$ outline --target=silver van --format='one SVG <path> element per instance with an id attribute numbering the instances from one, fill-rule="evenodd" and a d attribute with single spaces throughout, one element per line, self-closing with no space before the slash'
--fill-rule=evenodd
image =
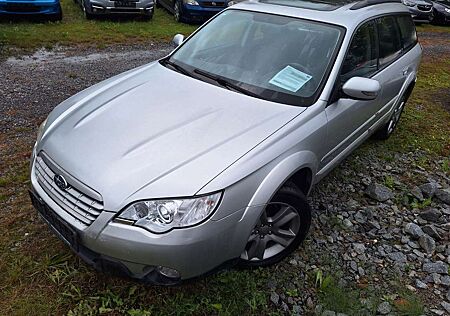
<path id="1" fill-rule="evenodd" d="M 182 35 L 175 35 L 174 42 L 179 46 L 166 57 L 101 82 L 71 97 L 56 107 L 41 126 L 31 158 L 31 199 L 42 218 L 79 256 L 99 270 L 123 274 L 149 283 L 172 284 L 208 273 L 229 265 L 264 266 L 276 263 L 290 254 L 307 236 L 311 221 L 311 210 L 307 200 L 311 187 L 370 136 L 386 139 L 394 132 L 415 83 L 422 51 L 417 39 L 414 24 L 407 8 L 397 0 L 312 0 L 306 1 L 260 0 L 240 3 L 222 11 L 185 40 Z"/>

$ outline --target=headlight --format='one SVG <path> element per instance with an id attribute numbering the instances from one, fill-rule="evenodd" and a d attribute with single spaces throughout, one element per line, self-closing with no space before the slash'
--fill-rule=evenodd
<path id="1" fill-rule="evenodd" d="M 159 233 L 165 232 L 175 228 L 191 226 L 199 223 L 213 213 L 219 203 L 221 197 L 221 193 L 215 193 L 208 196 L 182 199 L 173 199 L 155 200 L 141 201 L 134 203 L 125 209 L 118 217 L 122 219 L 133 221 L 135 226 L 139 226 L 154 232 Z"/>
<path id="2" fill-rule="evenodd" d="M 46 126 L 47 120 L 49 118 L 46 118 L 41 124 L 38 129 L 37 136 L 37 138 L 36 143 L 40 141 L 44 132 Z"/>
<path id="3" fill-rule="evenodd" d="M 450 13 L 450 9 L 448 8 L 444 8 L 445 12 Z"/>
<path id="4" fill-rule="evenodd" d="M 194 5 L 198 6 L 200 4 L 195 0 L 183 0 L 183 3 L 186 4 L 190 5 Z"/>
<path id="5" fill-rule="evenodd" d="M 415 4 L 413 1 L 407 0 L 402 0 L 402 2 L 404 5 L 412 7 L 416 5 Z"/>

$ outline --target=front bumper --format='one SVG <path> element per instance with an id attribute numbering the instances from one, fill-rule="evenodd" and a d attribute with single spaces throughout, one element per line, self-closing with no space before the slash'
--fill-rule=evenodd
<path id="1" fill-rule="evenodd" d="M 423 11 L 416 8 L 412 8 L 410 7 L 408 8 L 412 17 L 415 22 L 424 23 L 429 23 L 432 21 L 433 17 L 433 12 L 432 10 L 428 11 Z"/>
<path id="2" fill-rule="evenodd" d="M 95 0 L 88 3 L 87 9 L 89 13 L 99 15 L 108 14 L 119 14 L 124 15 L 129 14 L 152 15 L 154 12 L 154 0 L 141 0 L 134 2 L 129 2 L 133 4 L 133 7 L 128 7 L 118 6 L 115 1 L 103 0 Z"/>
<path id="3" fill-rule="evenodd" d="M 60 6 L 58 1 L 0 1 L 0 15 L 49 15 L 58 14 L 60 11 Z"/>
<path id="4" fill-rule="evenodd" d="M 164 284 L 174 284 L 182 280 L 194 278 L 208 273 L 239 258 L 245 246 L 250 231 L 254 224 L 254 216 L 244 216 L 244 214 L 256 214 L 245 208 L 236 211 L 225 217 L 217 220 L 210 219 L 198 226 L 182 229 L 176 229 L 163 234 L 155 234 L 141 228 L 120 223 L 114 222 L 115 212 L 103 211 L 95 221 L 89 226 L 84 226 L 78 223 L 46 194 L 35 177 L 34 166 L 32 166 L 31 179 L 32 184 L 31 195 L 34 206 L 39 209 L 39 203 L 47 206 L 49 212 L 55 216 L 57 220 L 44 216 L 46 221 L 61 239 L 65 241 L 82 259 L 99 271 L 113 272 L 149 283 Z M 159 272 L 160 267 L 174 269 L 180 274 L 178 278 L 163 278 Z"/>

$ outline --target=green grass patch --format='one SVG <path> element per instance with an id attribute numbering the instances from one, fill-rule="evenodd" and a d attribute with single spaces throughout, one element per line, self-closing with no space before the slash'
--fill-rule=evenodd
<path id="1" fill-rule="evenodd" d="M 54 23 L 50 22 L 16 21 L 12 22 L 8 21 L 0 23 L 0 44 L 4 44 L 27 49 L 42 47 L 50 48 L 56 44 L 68 45 L 87 44 L 102 47 L 117 43 L 131 43 L 148 42 L 149 40 L 162 41 L 160 40 L 168 41 L 177 33 L 188 35 L 195 30 L 197 26 L 181 23 L 177 23 L 171 15 L 165 9 L 156 9 L 153 19 L 148 21 L 137 18 L 115 19 L 97 19 L 89 21 L 85 19 L 79 6 L 71 0 L 61 0 L 63 12 L 63 21 Z"/>

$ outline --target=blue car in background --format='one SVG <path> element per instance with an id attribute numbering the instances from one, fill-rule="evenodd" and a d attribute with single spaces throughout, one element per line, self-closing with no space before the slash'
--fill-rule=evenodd
<path id="1" fill-rule="evenodd" d="M 171 13 L 173 13 L 176 21 L 188 23 L 200 23 L 204 22 L 227 7 L 238 2 L 231 0 L 219 0 L 215 1 L 207 0 L 156 0 L 156 7 L 163 7 Z"/>
<path id="2" fill-rule="evenodd" d="M 59 0 L 0 0 L 0 17 L 9 16 L 37 16 L 37 15 L 45 17 L 52 21 L 58 21 L 62 19 L 62 12 L 60 2 Z"/>

